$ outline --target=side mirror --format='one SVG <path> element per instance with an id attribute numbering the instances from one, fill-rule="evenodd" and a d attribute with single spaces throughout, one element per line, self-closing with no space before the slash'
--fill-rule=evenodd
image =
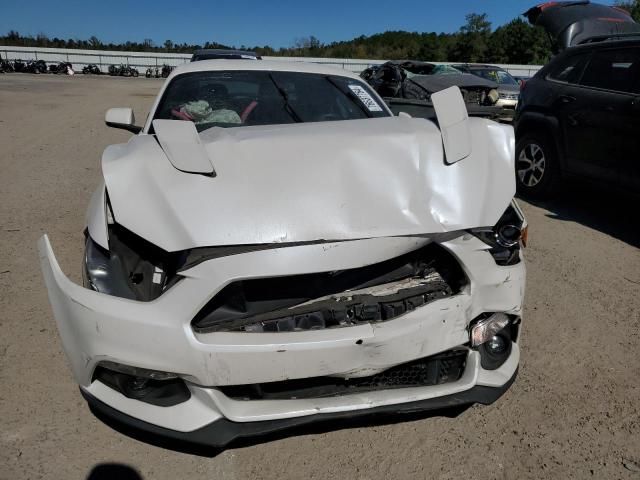
<path id="1" fill-rule="evenodd" d="M 139 133 L 143 127 L 135 125 L 135 119 L 133 111 L 131 108 L 110 108 L 105 115 L 105 122 L 107 126 L 114 128 L 123 129 L 131 132 L 135 134 Z"/>

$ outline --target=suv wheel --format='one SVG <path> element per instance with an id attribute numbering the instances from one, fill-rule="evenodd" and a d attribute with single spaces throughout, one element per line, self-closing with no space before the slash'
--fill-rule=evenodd
<path id="1" fill-rule="evenodd" d="M 524 195 L 528 195 L 534 197 L 545 197 L 552 193 L 556 182 L 558 178 L 558 170 L 555 151 L 548 139 L 544 135 L 537 133 L 527 134 L 517 142 L 516 149 L 516 179 L 518 191 Z"/>

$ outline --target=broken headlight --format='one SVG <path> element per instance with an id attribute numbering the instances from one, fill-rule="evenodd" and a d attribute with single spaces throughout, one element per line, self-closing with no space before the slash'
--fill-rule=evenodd
<path id="1" fill-rule="evenodd" d="M 156 299 L 170 286 L 181 277 L 175 275 L 175 258 L 170 254 L 114 223 L 109 226 L 109 250 L 105 249 L 96 243 L 90 236 L 86 235 L 83 275 L 84 286 L 98 292 L 123 298 L 141 301 L 150 301 Z"/>
<path id="2" fill-rule="evenodd" d="M 497 264 L 503 266 L 514 265 L 520 262 L 520 252 L 521 244 L 526 247 L 527 230 L 523 214 L 514 199 L 495 226 L 491 227 L 474 229 L 469 232 L 481 240 L 490 247 L 489 253 L 492 255 Z"/>

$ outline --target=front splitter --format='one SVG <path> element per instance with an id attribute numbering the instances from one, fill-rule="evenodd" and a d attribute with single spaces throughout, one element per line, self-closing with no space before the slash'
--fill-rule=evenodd
<path id="1" fill-rule="evenodd" d="M 507 383 L 499 387 L 475 386 L 468 390 L 454 394 L 413 402 L 382 406 L 369 409 L 310 415 L 274 420 L 251 422 L 235 422 L 222 418 L 191 432 L 181 432 L 157 426 L 125 414 L 104 403 L 83 389 L 80 390 L 91 410 L 98 418 L 110 426 L 128 435 L 146 442 L 177 450 L 200 450 L 208 448 L 219 449 L 241 439 L 264 436 L 311 424 L 379 415 L 397 415 L 431 411 L 479 403 L 486 405 L 493 403 L 504 394 L 515 380 L 518 372 L 517 370 Z"/>

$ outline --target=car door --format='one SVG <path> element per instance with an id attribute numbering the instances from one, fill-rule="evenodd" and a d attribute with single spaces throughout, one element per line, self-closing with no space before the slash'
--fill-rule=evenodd
<path id="1" fill-rule="evenodd" d="M 605 48 L 594 51 L 590 61 L 579 82 L 585 108 L 577 114 L 578 120 L 582 125 L 583 137 L 583 158 L 582 171 L 591 176 L 600 175 L 611 180 L 609 169 L 616 169 L 619 183 L 631 188 L 640 181 L 639 161 L 640 143 L 640 45 L 621 48 Z"/>
<path id="2" fill-rule="evenodd" d="M 640 73 L 637 74 L 635 81 L 636 86 L 633 99 L 630 106 L 629 119 L 629 126 L 635 133 L 631 135 L 631 141 L 627 142 L 628 147 L 622 161 L 622 173 L 621 177 L 623 186 L 640 193 L 640 137 L 637 132 L 640 132 Z"/>
<path id="3" fill-rule="evenodd" d="M 560 137 L 558 141 L 564 169 L 570 173 L 611 182 L 618 179 L 618 168 L 615 158 L 605 156 L 595 151 L 603 148 L 602 142 L 605 135 L 601 130 L 600 119 L 593 108 L 594 102 L 597 103 L 602 95 L 599 91 L 580 85 L 580 81 L 584 74 L 585 70 L 590 63 L 591 51 L 583 51 L 578 53 L 568 55 L 548 76 L 548 80 L 555 83 L 548 101 L 554 114 L 558 120 Z"/>
<path id="4" fill-rule="evenodd" d="M 587 57 L 584 52 L 581 59 L 578 55 L 567 66 L 578 65 L 572 70 L 568 68 L 568 74 L 561 70 L 554 75 L 565 83 L 554 99 L 553 108 L 559 120 L 562 134 L 563 155 L 566 169 L 572 173 L 609 183 L 628 182 L 628 171 L 632 166 L 633 151 L 638 151 L 637 126 L 637 110 L 635 78 L 637 74 L 639 49 L 635 47 L 620 48 L 597 48 Z M 578 68 L 583 63 L 588 59 L 584 67 Z"/>

